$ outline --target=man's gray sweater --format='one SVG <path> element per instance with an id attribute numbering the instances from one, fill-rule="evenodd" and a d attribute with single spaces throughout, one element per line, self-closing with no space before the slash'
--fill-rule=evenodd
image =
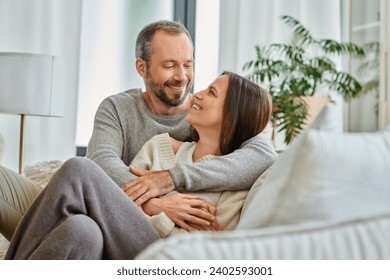
<path id="1" fill-rule="evenodd" d="M 143 145 L 156 134 L 167 133 L 176 140 L 185 141 L 190 133 L 190 126 L 185 120 L 186 114 L 171 116 L 156 115 L 149 110 L 143 99 L 141 89 L 134 89 L 107 97 L 100 105 L 95 116 L 93 133 L 87 148 L 87 157 L 94 161 L 120 186 L 136 178 L 129 170 L 128 166 Z M 211 160 L 193 164 L 179 163 L 169 170 L 177 189 L 184 189 L 188 191 L 199 191 L 248 190 L 254 182 L 276 159 L 277 155 L 269 142 L 261 134 L 246 141 L 241 148 L 228 155 L 222 156 Z"/>

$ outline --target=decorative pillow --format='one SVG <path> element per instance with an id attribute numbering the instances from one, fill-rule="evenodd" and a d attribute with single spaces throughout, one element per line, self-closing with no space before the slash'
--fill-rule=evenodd
<path id="1" fill-rule="evenodd" d="M 5 143 L 4 145 L 4 140 L 1 134 L 0 135 L 0 164 L 2 163 L 4 152 L 4 147 Z"/>
<path id="2" fill-rule="evenodd" d="M 62 161 L 45 161 L 24 168 L 24 177 L 17 173 L 0 165 L 0 259 L 3 259 L 13 234 L 20 220 L 33 201 L 47 184 L 53 175 L 58 169 L 62 165 Z M 0 151 L 1 149 L 1 142 L 0 144 Z"/>
<path id="3" fill-rule="evenodd" d="M 51 161 L 47 161 L 39 162 L 34 165 L 26 166 L 23 171 L 23 175 L 27 178 L 36 183 L 40 185 L 42 188 L 46 186 L 49 181 L 56 171 L 60 168 L 63 163 L 62 161 L 57 160 L 53 160 Z"/>
<path id="4" fill-rule="evenodd" d="M 3 260 L 5 256 L 7 250 L 9 246 L 9 242 L 4 236 L 0 234 L 0 260 Z"/>
<path id="5" fill-rule="evenodd" d="M 17 173 L 5 167 L 0 165 L 0 233 L 3 234 L 6 239 L 10 240 L 17 225 L 21 218 L 32 202 L 41 191 L 42 187 Z"/>
<path id="6" fill-rule="evenodd" d="M 390 131 L 379 133 L 338 133 L 313 129 L 309 129 L 297 138 L 272 167 L 261 187 L 245 202 L 238 229 L 243 229 L 329 220 L 343 220 L 351 218 L 362 217 L 389 211 L 390 207 Z"/>

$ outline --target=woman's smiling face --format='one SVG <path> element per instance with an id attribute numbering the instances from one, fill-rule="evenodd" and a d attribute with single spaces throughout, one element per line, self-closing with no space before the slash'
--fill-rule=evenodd
<path id="1" fill-rule="evenodd" d="M 228 75 L 221 75 L 209 85 L 208 88 L 202 91 L 195 93 L 192 100 L 192 105 L 186 118 L 187 121 L 192 125 L 199 131 L 199 128 L 204 128 L 216 130 L 220 130 L 222 125 L 223 117 L 223 112 L 229 81 Z"/>

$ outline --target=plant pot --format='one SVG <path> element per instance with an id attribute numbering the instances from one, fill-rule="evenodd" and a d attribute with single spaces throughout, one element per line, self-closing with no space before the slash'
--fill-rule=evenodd
<path id="1" fill-rule="evenodd" d="M 330 102 L 330 98 L 326 97 L 309 96 L 301 97 L 307 105 L 307 113 L 304 124 L 302 126 L 302 130 L 300 133 L 308 127 L 314 120 L 326 105 Z M 271 141 L 273 145 L 276 149 L 284 149 L 289 145 L 285 143 L 282 144 L 283 141 L 280 139 L 285 139 L 285 131 L 277 132 L 279 127 L 273 126 L 271 133 Z"/>
<path id="2" fill-rule="evenodd" d="M 305 123 L 303 127 L 304 129 L 308 127 L 322 110 L 330 101 L 330 98 L 326 97 L 306 96 L 307 97 L 303 97 L 303 98 L 307 104 L 308 108 L 308 112 L 306 118 Z"/>

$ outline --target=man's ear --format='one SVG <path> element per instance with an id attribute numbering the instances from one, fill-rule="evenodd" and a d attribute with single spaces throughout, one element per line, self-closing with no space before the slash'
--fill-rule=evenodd
<path id="1" fill-rule="evenodd" d="M 143 59 L 139 58 L 137 58 L 136 61 L 136 68 L 138 73 L 141 77 L 145 77 L 146 75 L 146 63 Z"/>

